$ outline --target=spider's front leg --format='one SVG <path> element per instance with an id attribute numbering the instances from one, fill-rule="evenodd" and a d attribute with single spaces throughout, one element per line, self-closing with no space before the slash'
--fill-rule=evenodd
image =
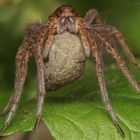
<path id="1" fill-rule="evenodd" d="M 23 42 L 23 43 L 17 54 L 16 60 L 18 61 L 15 62 L 20 62 L 20 60 L 18 60 L 18 57 L 20 54 L 20 53 L 24 47 L 25 48 L 28 48 L 29 50 L 29 55 L 32 55 L 32 46 L 31 46 L 32 44 L 34 32 L 38 29 L 41 25 L 37 23 L 32 23 L 34 24 L 29 24 L 27 27 L 25 35 Z M 14 101 L 15 93 L 13 93 L 7 104 L 3 110 L 3 111 L 0 112 L 0 117 L 4 116 L 5 115 L 9 112 L 12 105 Z M 25 49 L 25 53 L 26 53 L 26 49 Z M 16 71 L 18 71 L 17 69 Z"/>
<path id="2" fill-rule="evenodd" d="M 25 81 L 27 72 L 27 67 L 28 59 L 31 54 L 31 45 L 27 38 L 25 36 L 25 40 L 22 47 L 20 47 L 16 57 L 16 76 L 15 83 L 14 92 L 11 98 L 10 97 L 10 101 L 5 108 L 1 114 L 4 114 L 8 113 L 6 120 L 3 126 L 2 127 L 1 129 L 0 127 L 0 132 L 4 131 L 7 127 L 9 124 L 12 117 L 15 112 L 17 107 L 20 100 L 21 95 Z"/>
<path id="3" fill-rule="evenodd" d="M 34 44 L 36 44 L 35 40 L 36 34 L 38 34 L 37 30 L 41 31 L 41 29 L 47 28 L 45 24 L 45 26 L 42 24 L 30 24 L 27 29 L 26 32 L 25 37 L 23 41 L 22 46 L 20 47 L 16 56 L 16 76 L 15 81 L 14 92 L 8 103 L 4 109 L 1 114 L 3 115 L 8 113 L 6 120 L 1 129 L 0 127 L 0 132 L 4 131 L 7 127 L 9 124 L 12 117 L 15 112 L 20 100 L 21 94 L 23 90 L 23 88 L 25 81 L 27 73 L 27 69 L 28 67 L 27 65 L 29 57 L 32 55 L 33 49 Z"/>
<path id="4" fill-rule="evenodd" d="M 34 129 L 36 129 L 38 126 L 41 118 L 42 110 L 44 102 L 45 94 L 46 93 L 45 86 L 44 71 L 44 66 L 42 57 L 41 52 L 40 44 L 37 44 L 34 48 L 34 54 L 37 67 L 37 74 L 39 90 L 38 104 L 37 109 L 37 113 L 35 127 Z"/>
<path id="5" fill-rule="evenodd" d="M 45 28 L 41 31 L 39 31 L 37 37 L 36 35 L 36 40 L 35 42 L 33 52 L 34 50 L 34 55 L 36 63 L 37 69 L 37 76 L 38 80 L 39 94 L 38 100 L 37 111 L 36 120 L 34 130 L 36 130 L 38 128 L 42 113 L 44 101 L 46 92 L 45 87 L 44 69 L 44 64 L 43 60 L 46 60 L 48 56 L 50 49 L 52 43 L 55 30 L 55 24 L 49 27 L 43 27 Z M 46 37 L 45 36 L 47 32 L 47 37 L 48 37 L 46 41 L 45 42 L 45 46 L 42 50 L 42 44 Z"/>
<path id="6" fill-rule="evenodd" d="M 104 66 L 102 57 L 100 48 L 99 47 L 103 44 L 96 44 L 96 42 L 93 38 L 92 41 L 92 47 L 91 45 L 92 49 L 93 57 L 95 57 L 96 65 L 96 70 L 97 76 L 99 83 L 101 95 L 102 98 L 106 108 L 113 122 L 120 133 L 124 138 L 125 134 L 122 128 L 121 128 L 117 118 L 113 110 L 109 100 L 107 91 L 106 86 L 106 84 L 104 76 Z"/>

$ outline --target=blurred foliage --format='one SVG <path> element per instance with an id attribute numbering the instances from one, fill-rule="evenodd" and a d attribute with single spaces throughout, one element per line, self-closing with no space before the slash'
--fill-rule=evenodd
<path id="1" fill-rule="evenodd" d="M 96 8 L 101 14 L 103 21 L 107 24 L 115 26 L 123 33 L 130 48 L 134 53 L 137 58 L 140 54 L 140 0 L 119 0 L 115 1 L 109 0 L 104 1 L 102 0 L 68 0 L 70 1 L 64 0 L 39 0 L 41 1 L 35 0 L 0 0 L 0 93 L 4 93 L 0 95 L 0 103 L 4 102 L 12 91 L 14 85 L 15 67 L 15 56 L 19 46 L 23 38 L 24 34 L 24 30 L 27 24 L 33 22 L 38 22 L 47 21 L 47 17 L 58 7 L 63 4 L 71 4 L 83 17 L 87 10 L 91 8 Z M 88 96 L 91 92 L 91 96 L 99 90 L 96 83 L 94 83 L 95 87 L 92 87 L 93 83 L 88 83 L 85 82 L 84 86 L 88 84 L 84 91 L 82 87 L 78 84 L 76 88 L 77 91 L 73 92 L 67 87 L 51 95 L 55 97 L 58 93 L 64 97 L 64 93 L 73 96 L 78 92 L 82 94 L 86 94 Z M 35 66 L 32 59 L 30 64 L 29 62 L 29 70 L 27 82 L 26 91 L 24 97 L 28 96 L 32 97 L 37 91 L 36 85 L 37 85 L 35 77 L 36 71 Z M 124 90 L 119 90 L 119 86 L 124 83 L 124 79 L 117 82 L 121 84 L 114 83 L 109 85 L 109 88 L 112 88 L 111 96 L 114 99 L 114 95 L 116 94 L 127 97 L 129 95 L 130 89 L 126 88 L 123 88 L 124 86 L 128 87 L 128 85 L 121 86 Z M 125 101 L 120 103 L 122 106 L 126 104 L 132 105 L 136 100 L 129 100 L 129 96 Z M 117 107 L 116 101 L 114 101 L 113 104 L 115 107 L 115 111 L 120 115 L 124 110 Z M 112 122 L 106 117 L 108 121 L 109 125 L 113 132 L 109 132 L 111 135 L 115 133 L 115 128 L 113 129 Z M 52 132 L 52 125 L 49 121 L 49 114 L 45 120 L 48 124 Z M 25 126 L 27 130 L 31 129 L 33 125 L 33 120 L 29 126 Z M 131 116 L 131 112 L 137 112 L 135 105 L 128 115 Z M 10 127 L 8 131 L 7 129 L 7 134 L 18 130 L 17 128 L 11 131 Z M 53 108 L 55 110 L 49 103 L 48 106 L 48 110 Z M 108 75 L 112 80 L 111 70 Z M 91 80 L 96 81 L 95 74 Z M 127 116 L 127 112 L 121 116 Z M 101 113 L 105 113 L 101 108 Z M 28 116 L 28 121 L 32 120 Z M 56 132 L 53 132 L 54 136 L 56 136 Z M 92 93 L 92 90 L 97 90 Z M 12 122 L 11 126 L 15 124 Z M 117 87 L 113 86 L 114 85 L 118 85 Z M 18 127 L 22 127 L 19 125 L 17 124 Z M 110 60 L 108 58 L 108 63 Z M 14 121 L 17 119 L 15 117 Z M 137 130 L 138 134 L 140 132 Z M 130 101 L 130 104 L 127 102 Z M 31 109 L 31 106 L 28 107 Z M 107 68 L 110 66 L 106 66 Z M 68 108 L 72 106 L 68 106 Z M 136 119 L 136 121 L 140 121 Z M 89 71 L 86 72 L 89 73 Z"/>

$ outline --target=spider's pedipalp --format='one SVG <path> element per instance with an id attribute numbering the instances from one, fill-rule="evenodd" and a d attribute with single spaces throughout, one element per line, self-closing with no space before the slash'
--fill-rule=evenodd
<path id="1" fill-rule="evenodd" d="M 106 87 L 106 84 L 104 76 L 104 67 L 103 60 L 100 48 L 101 44 L 102 46 L 102 41 L 100 44 L 98 40 L 98 44 L 95 39 L 97 38 L 92 38 L 92 47 L 91 45 L 92 49 L 93 57 L 95 57 L 96 65 L 96 72 L 100 88 L 100 91 L 103 102 L 105 105 L 106 109 L 110 116 L 114 124 L 118 130 L 120 134 L 121 134 L 124 138 L 125 134 L 119 123 L 117 118 L 114 112 L 110 103 Z"/>
<path id="2" fill-rule="evenodd" d="M 78 20 L 77 18 L 77 22 L 78 30 L 80 35 L 81 43 L 82 41 L 83 50 L 85 54 L 86 57 L 88 58 L 90 55 L 90 45 L 89 38 L 88 34 L 86 30 L 86 25 L 87 27 L 86 23 L 83 23 L 80 17 Z"/>
<path id="3" fill-rule="evenodd" d="M 81 40 L 83 47 L 84 52 L 86 57 L 89 58 L 90 56 L 90 46 L 89 42 L 88 37 L 85 31 L 87 31 L 83 29 L 79 29 Z"/>
<path id="4" fill-rule="evenodd" d="M 137 62 L 133 54 L 130 50 L 126 42 L 125 41 L 125 40 L 120 32 L 114 27 L 107 25 L 96 25 L 95 24 L 94 29 L 102 33 L 108 34 L 114 36 L 116 39 L 118 43 L 119 43 L 128 59 L 129 59 L 130 63 L 132 63 L 140 72 L 140 66 Z"/>
<path id="5" fill-rule="evenodd" d="M 48 37 L 45 42 L 45 45 L 42 51 L 42 56 L 44 60 L 46 60 L 48 56 L 51 46 L 53 41 L 56 28 L 54 26 L 52 27 L 50 28 L 52 29 L 48 29 L 48 32 L 47 37 Z"/>

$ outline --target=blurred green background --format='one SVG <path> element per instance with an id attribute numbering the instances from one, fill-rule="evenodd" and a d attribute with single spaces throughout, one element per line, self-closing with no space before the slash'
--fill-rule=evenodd
<path id="1" fill-rule="evenodd" d="M 47 21 L 48 16 L 58 7 L 63 4 L 71 4 L 83 17 L 87 10 L 91 8 L 96 8 L 100 13 L 104 22 L 108 24 L 116 26 L 124 35 L 127 42 L 137 58 L 140 54 L 140 0 L 115 0 L 117 1 L 109 0 L 68 0 L 50 0 L 52 1 L 46 0 L 0 0 L 0 90 L 11 90 L 13 86 L 15 74 L 15 56 L 19 46 L 23 38 L 24 34 L 24 30 L 27 24 L 33 22 L 38 22 Z M 29 79 L 34 77 L 36 71 L 35 68 L 34 63 L 30 63 L 28 80 Z"/>

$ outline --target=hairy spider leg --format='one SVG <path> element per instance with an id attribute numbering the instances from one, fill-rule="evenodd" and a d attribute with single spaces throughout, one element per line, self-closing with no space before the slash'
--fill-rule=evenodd
<path id="1" fill-rule="evenodd" d="M 35 131 L 38 127 L 41 119 L 43 109 L 44 101 L 46 92 L 45 85 L 44 69 L 44 64 L 42 54 L 42 48 L 43 42 L 44 42 L 46 38 L 46 34 L 47 34 L 49 29 L 51 25 L 47 24 L 46 25 L 42 25 L 41 29 L 39 29 L 34 40 L 34 44 L 33 51 L 35 59 L 37 70 L 38 85 L 39 91 L 38 100 L 37 111 L 35 124 L 34 129 Z"/>
<path id="2" fill-rule="evenodd" d="M 126 64 L 122 58 L 119 54 L 117 50 L 113 45 L 112 47 L 110 43 L 108 43 L 108 42 L 102 35 L 98 33 L 98 37 L 101 39 L 104 44 L 104 46 L 106 49 L 113 57 L 116 61 L 118 65 L 128 80 L 129 82 L 136 91 L 137 91 L 138 95 L 140 95 L 140 87 L 138 83 L 136 81 L 131 73 L 128 69 Z"/>
<path id="3" fill-rule="evenodd" d="M 5 111 L 7 107 L 8 108 L 11 108 L 6 111 L 8 114 L 6 119 L 2 127 L 1 129 L 0 127 L 0 132 L 4 131 L 6 129 L 10 122 L 12 117 L 16 110 L 19 103 L 25 81 L 27 73 L 28 66 L 27 65 L 29 57 L 32 55 L 33 49 L 34 44 L 38 44 L 35 39 L 36 35 L 40 34 L 35 30 L 34 30 L 36 25 L 35 24 L 33 25 L 29 25 L 26 31 L 25 38 L 24 38 L 22 46 L 20 47 L 16 56 L 16 74 L 15 83 L 14 92 L 10 100 L 12 100 L 12 104 L 8 103 L 4 109 Z M 44 32 L 46 33 L 48 28 L 48 25 L 41 24 L 41 26 L 37 29 L 41 32 L 41 36 L 40 37 L 43 38 Z M 39 39 L 41 38 L 37 38 Z M 40 36 L 37 36 L 38 37 Z M 40 85 L 40 82 L 39 83 Z"/>
<path id="4" fill-rule="evenodd" d="M 43 60 L 41 54 L 41 49 L 40 45 L 41 47 L 40 41 L 37 41 L 37 43 L 35 47 L 34 48 L 34 53 L 37 69 L 37 76 L 38 80 L 39 94 L 38 100 L 37 111 L 35 126 L 34 130 L 35 129 L 38 127 L 41 117 L 43 107 L 45 95 L 46 93 L 45 86 L 44 71 L 44 65 Z"/>
<path id="5" fill-rule="evenodd" d="M 6 119 L 2 127 L 1 129 L 0 127 L 0 132 L 4 131 L 6 129 L 10 122 L 12 117 L 15 112 L 17 107 L 20 100 L 21 95 L 25 81 L 27 73 L 27 64 L 29 56 L 30 51 L 27 47 L 26 44 L 27 46 L 26 41 L 23 46 L 25 46 L 20 48 L 19 49 L 19 50 L 16 57 L 16 73 L 15 86 L 14 91 L 13 102 L 9 110 L 7 111 L 9 111 Z"/>
<path id="6" fill-rule="evenodd" d="M 24 46 L 26 41 L 26 45 L 27 49 L 29 47 L 31 48 L 29 49 L 30 51 L 32 47 L 30 46 L 32 46 L 33 36 L 35 31 L 37 31 L 37 29 L 42 25 L 38 23 L 31 23 L 33 24 L 29 24 L 27 27 L 24 40 L 23 43 L 24 41 Z M 15 93 L 13 93 L 9 100 L 7 104 L 4 108 L 0 113 L 0 117 L 1 117 L 7 114 L 10 110 L 10 108 L 11 108 L 14 101 Z M 31 55 L 32 55 L 31 51 L 30 54 Z M 22 47 L 24 47 L 23 45 Z"/>
<path id="7" fill-rule="evenodd" d="M 89 25 L 91 25 L 91 24 L 94 20 L 96 24 L 102 24 L 102 19 L 101 21 L 100 15 L 96 9 L 90 9 L 86 14 L 84 18 L 83 18 L 85 22 Z"/>
<path id="8" fill-rule="evenodd" d="M 109 100 L 108 93 L 106 88 L 106 84 L 104 74 L 104 65 L 102 56 L 100 48 L 101 45 L 102 47 L 102 42 L 98 42 L 100 41 L 97 42 L 97 41 L 98 39 L 95 40 L 95 39 L 94 35 L 91 40 L 93 41 L 91 41 L 92 43 L 92 47 L 91 45 L 92 49 L 93 57 L 95 57 L 96 65 L 96 72 L 100 88 L 100 91 L 103 102 L 105 105 L 106 109 L 110 116 L 113 122 L 120 134 L 121 134 L 124 138 L 125 134 L 119 123 L 117 118 L 113 110 Z"/>
<path id="9" fill-rule="evenodd" d="M 94 29 L 102 33 L 109 34 L 115 37 L 117 41 L 123 49 L 124 52 L 128 59 L 129 59 L 130 63 L 132 63 L 140 72 L 140 66 L 137 62 L 133 54 L 130 50 L 126 42 L 125 41 L 125 40 L 122 35 L 116 28 L 109 25 L 96 25 L 95 24 Z"/>

